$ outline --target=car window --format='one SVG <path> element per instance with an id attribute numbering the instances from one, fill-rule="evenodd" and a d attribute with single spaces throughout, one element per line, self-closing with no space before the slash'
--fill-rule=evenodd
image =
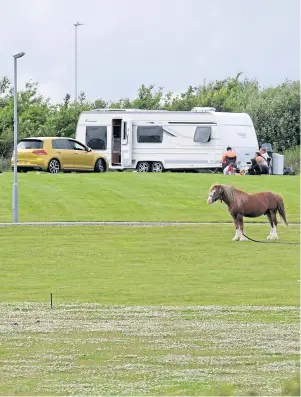
<path id="1" fill-rule="evenodd" d="M 43 147 L 43 141 L 39 140 L 32 140 L 29 139 L 25 140 L 21 140 L 18 145 L 17 148 L 20 149 L 42 149 Z"/>
<path id="2" fill-rule="evenodd" d="M 86 147 L 78 142 L 71 140 L 69 140 L 69 144 L 71 148 L 71 150 L 77 150 L 86 151 Z"/>
<path id="3" fill-rule="evenodd" d="M 55 149 L 65 150 L 69 150 L 71 149 L 69 143 L 68 139 L 56 139 L 52 141 L 52 148 Z"/>

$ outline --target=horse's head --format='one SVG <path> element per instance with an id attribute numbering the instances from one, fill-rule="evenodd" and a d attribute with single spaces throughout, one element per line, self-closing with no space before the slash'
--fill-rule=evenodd
<path id="1" fill-rule="evenodd" d="M 222 185 L 221 185 L 216 184 L 211 187 L 209 191 L 209 195 L 207 200 L 207 204 L 211 204 L 218 200 L 222 200 L 223 193 L 223 189 Z"/>

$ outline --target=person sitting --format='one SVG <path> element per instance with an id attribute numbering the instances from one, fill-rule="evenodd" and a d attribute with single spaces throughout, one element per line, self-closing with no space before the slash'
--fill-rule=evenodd
<path id="1" fill-rule="evenodd" d="M 224 175 L 228 175 L 235 174 L 236 172 L 236 168 L 235 163 L 233 163 L 231 162 L 230 164 L 226 166 L 223 170 Z"/>
<path id="2" fill-rule="evenodd" d="M 264 157 L 264 158 L 266 161 L 268 168 L 270 168 L 271 160 L 272 160 L 270 156 L 268 154 L 266 148 L 263 147 L 259 149 L 261 150 L 259 151 L 261 156 Z"/>
<path id="3" fill-rule="evenodd" d="M 227 150 L 222 157 L 222 167 L 223 171 L 228 165 L 229 167 L 230 163 L 236 164 L 236 158 L 237 158 L 236 154 L 232 149 L 231 147 L 227 147 Z"/>
<path id="4" fill-rule="evenodd" d="M 255 158 L 251 159 L 252 164 L 248 171 L 248 174 L 253 175 L 269 174 L 268 164 L 264 157 L 263 157 L 259 151 L 258 150 L 255 154 Z"/>

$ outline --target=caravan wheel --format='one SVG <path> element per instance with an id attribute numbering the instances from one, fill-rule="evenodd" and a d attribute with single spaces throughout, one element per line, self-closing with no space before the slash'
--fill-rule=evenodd
<path id="1" fill-rule="evenodd" d="M 149 172 L 150 170 L 150 166 L 149 162 L 143 161 L 144 162 L 139 162 L 137 165 L 137 172 Z"/>
<path id="2" fill-rule="evenodd" d="M 154 172 L 163 172 L 164 170 L 163 164 L 160 162 L 153 162 L 151 167 L 151 171 Z"/>

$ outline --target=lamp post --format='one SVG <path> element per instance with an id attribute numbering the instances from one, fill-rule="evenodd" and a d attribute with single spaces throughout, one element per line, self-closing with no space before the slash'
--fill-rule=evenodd
<path id="1" fill-rule="evenodd" d="M 77 102 L 77 27 L 83 25 L 82 23 L 78 22 L 77 22 L 74 24 L 75 28 L 75 102 Z"/>
<path id="2" fill-rule="evenodd" d="M 17 60 L 25 55 L 24 51 L 13 55 L 14 61 L 14 171 L 13 194 L 13 201 L 12 205 L 13 215 L 13 222 L 18 224 L 18 191 L 17 170 L 17 164 L 18 158 L 17 153 L 18 135 L 18 131 L 17 108 Z"/>

